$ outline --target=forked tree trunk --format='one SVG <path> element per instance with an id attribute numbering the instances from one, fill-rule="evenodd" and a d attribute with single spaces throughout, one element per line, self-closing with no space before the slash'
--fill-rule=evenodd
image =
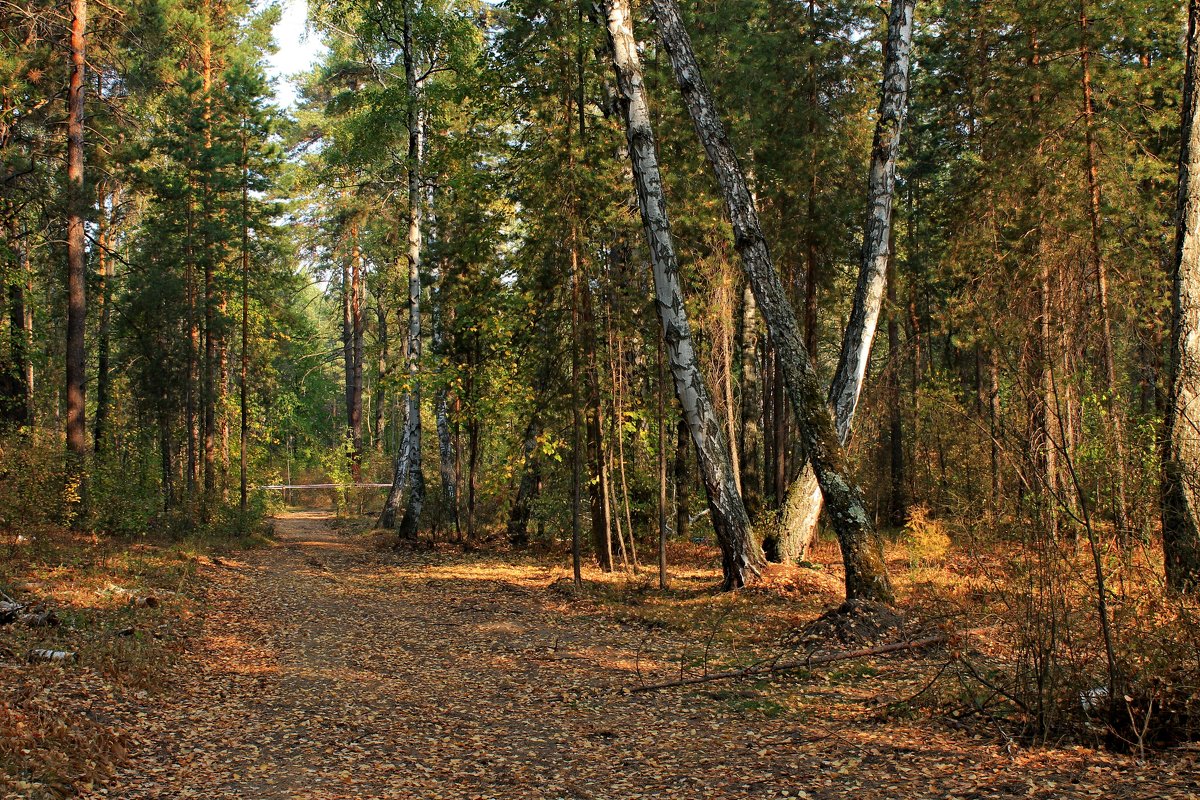
<path id="1" fill-rule="evenodd" d="M 675 0 L 653 0 L 652 4 L 661 37 L 673 67 L 683 98 L 720 184 L 734 228 L 734 242 L 779 356 L 779 364 L 800 430 L 801 439 L 825 499 L 842 550 L 847 600 L 891 601 L 892 591 L 883 557 L 882 545 L 858 490 L 851 482 L 842 448 L 821 382 L 804 346 L 799 324 L 770 256 L 745 177 L 694 57 L 691 42 Z"/>
<path id="2" fill-rule="evenodd" d="M 679 276 L 679 266 L 673 244 L 651 123 L 628 0 L 608 0 L 605 4 L 608 32 L 641 214 L 651 258 L 657 306 L 663 328 L 668 360 L 679 399 L 695 449 L 707 492 L 712 522 L 721 546 L 725 589 L 735 589 L 753 580 L 764 562 L 761 549 L 751 534 L 749 520 L 736 488 L 729 448 L 699 368 L 684 305 Z"/>
<path id="3" fill-rule="evenodd" d="M 906 116 L 915 4 L 915 0 L 893 0 L 889 20 L 879 112 L 874 133 L 868 189 L 868 205 L 858 280 L 849 321 L 843 336 L 840 355 L 828 396 L 834 412 L 838 438 L 843 448 L 849 443 L 855 413 L 868 367 L 886 289 L 892 226 L 896 163 L 902 131 Z M 781 521 L 781 550 L 793 557 L 804 558 L 815 541 L 823 498 L 811 465 L 807 464 L 789 490 Z"/>
<path id="4" fill-rule="evenodd" d="M 67 145 L 68 166 L 67 181 L 67 306 L 65 379 L 67 408 L 66 431 L 70 480 L 82 481 L 87 445 L 85 395 L 85 317 L 86 313 L 85 236 L 85 221 L 87 202 L 84 178 L 84 110 L 85 36 L 87 9 L 86 0 L 72 0 L 70 7 L 71 19 L 69 45 L 71 68 L 68 92 Z"/>
<path id="5" fill-rule="evenodd" d="M 1200 0 L 1189 0 L 1186 67 L 1183 91 L 1182 139 L 1176 216 L 1177 229 L 1173 265 L 1171 353 L 1162 476 L 1163 480 L 1162 519 L 1165 568 L 1168 585 L 1175 590 L 1195 594 L 1200 591 Z"/>

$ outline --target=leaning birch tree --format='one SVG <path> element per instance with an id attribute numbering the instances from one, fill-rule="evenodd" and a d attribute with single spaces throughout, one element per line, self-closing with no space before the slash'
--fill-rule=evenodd
<path id="1" fill-rule="evenodd" d="M 748 516 L 736 487 L 730 450 L 701 374 L 684 305 L 677 254 L 674 247 L 654 137 L 628 0 L 605 0 L 604 9 L 637 195 L 653 271 L 656 305 L 662 325 L 668 363 L 684 418 L 694 445 L 707 494 L 711 518 L 721 549 L 725 589 L 737 589 L 755 578 L 765 559 L 751 532 Z"/>
<path id="2" fill-rule="evenodd" d="M 906 120 L 915 5 L 916 0 L 893 0 L 888 22 L 880 103 L 874 133 L 868 187 L 868 204 L 857 284 L 849 320 L 843 336 L 839 359 L 829 393 L 839 440 L 843 448 L 849 444 L 854 418 L 868 366 L 886 289 L 892 225 L 896 167 L 902 129 Z M 782 512 L 779 552 L 788 559 L 804 558 L 815 540 L 822 504 L 822 494 L 811 463 L 807 463 L 789 491 Z"/>
<path id="3" fill-rule="evenodd" d="M 801 338 L 800 326 L 772 260 L 745 177 L 700 70 L 676 0 L 653 0 L 652 4 L 659 31 L 687 107 L 722 190 L 733 226 L 735 245 L 759 307 L 777 351 L 783 377 L 801 433 L 801 439 L 830 512 L 843 557 L 847 601 L 891 601 L 892 591 L 883 556 L 882 546 L 857 487 L 851 481 L 841 444 L 823 387 Z"/>
<path id="4" fill-rule="evenodd" d="M 1168 585 L 1175 590 L 1193 593 L 1200 591 L 1200 411 L 1196 408 L 1200 398 L 1200 74 L 1200 0 L 1189 0 L 1186 60 L 1182 106 L 1182 142 L 1179 165 L 1175 248 L 1172 267 L 1172 318 L 1170 364 L 1162 471 L 1162 522 L 1165 569 Z"/>

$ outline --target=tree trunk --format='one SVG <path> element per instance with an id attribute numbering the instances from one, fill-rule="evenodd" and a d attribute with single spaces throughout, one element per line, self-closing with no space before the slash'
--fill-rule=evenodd
<path id="1" fill-rule="evenodd" d="M 389 343 L 387 317 L 382 302 L 377 302 L 376 309 L 377 338 L 379 351 L 374 399 L 374 444 L 377 452 L 382 453 L 385 445 L 386 413 L 386 400 L 385 383 L 388 371 Z"/>
<path id="2" fill-rule="evenodd" d="M 741 410 L 740 447 L 742 490 L 744 502 L 751 519 L 755 518 L 761 506 L 762 491 L 761 487 L 759 454 L 761 443 L 761 432 L 760 423 L 763 403 L 758 367 L 759 351 L 758 317 L 752 290 L 747 282 L 743 290 L 740 351 L 741 365 Z"/>
<path id="3" fill-rule="evenodd" d="M 363 401 L 363 350 L 364 327 L 362 257 L 357 222 L 350 225 L 351 250 L 349 260 L 343 266 L 343 337 L 347 430 L 351 448 L 350 463 L 353 478 L 357 482 L 361 476 L 361 463 L 363 448 L 362 417 Z"/>
<path id="4" fill-rule="evenodd" d="M 203 259 L 204 271 L 203 281 L 204 323 L 203 327 L 204 349 L 202 368 L 201 408 L 203 493 L 202 514 L 207 521 L 210 514 L 216 488 L 215 456 L 218 334 L 216 330 L 217 298 L 216 267 L 211 238 L 212 216 L 215 212 L 212 194 L 212 176 L 206 173 L 202 176 L 203 183 L 202 210 L 204 217 L 202 228 Z M 211 1 L 204 0 L 205 25 L 202 46 L 202 78 L 204 146 L 206 151 L 211 151 L 213 145 L 212 126 L 212 70 Z"/>
<path id="5" fill-rule="evenodd" d="M 608 31 L 638 198 L 653 268 L 656 299 L 677 396 L 687 422 L 707 492 L 711 518 L 722 552 L 724 589 L 736 589 L 755 579 L 764 561 L 761 549 L 751 534 L 749 520 L 734 482 L 732 462 L 721 424 L 717 418 L 697 362 L 679 280 L 679 267 L 673 244 L 653 135 L 628 0 L 609 0 L 605 4 Z"/>
<path id="6" fill-rule="evenodd" d="M 187 376 L 185 390 L 186 458 L 186 488 L 189 498 L 194 497 L 198 486 L 198 459 L 199 441 L 197 423 L 197 398 L 200 343 L 200 333 L 196 306 L 197 300 L 196 274 L 194 200 L 194 184 L 189 178 L 188 187 L 185 240 L 185 276 L 188 324 Z"/>
<path id="7" fill-rule="evenodd" d="M 86 0 L 70 0 L 71 21 L 69 46 L 71 66 L 68 94 L 67 143 L 68 170 L 67 178 L 67 308 L 65 377 L 67 410 L 66 439 L 69 457 L 69 480 L 82 482 L 87 446 L 85 391 L 86 354 L 85 349 L 86 287 L 85 260 L 85 220 L 88 204 L 84 180 L 85 36 L 87 9 Z"/>
<path id="8" fill-rule="evenodd" d="M 665 406 L 666 380 L 663 359 L 663 344 L 660 337 L 657 349 L 657 366 L 658 380 L 656 393 L 658 426 L 658 477 L 659 483 L 658 512 L 658 560 L 659 588 L 665 591 L 668 587 L 668 571 L 666 546 L 668 534 L 667 521 L 667 463 L 666 448 L 667 444 Z"/>
<path id="9" fill-rule="evenodd" d="M 686 419 L 681 415 L 677 424 L 676 446 L 673 467 L 673 477 L 675 489 L 676 518 L 675 535 L 679 540 L 686 540 L 690 533 L 690 514 L 689 491 L 690 479 L 688 465 L 688 447 L 690 434 Z"/>
<path id="10" fill-rule="evenodd" d="M 890 489 L 888 500 L 888 521 L 897 528 L 906 524 L 908 516 L 908 499 L 903 438 L 903 420 L 900 383 L 900 357 L 899 308 L 896 291 L 894 248 L 892 257 L 888 259 L 888 271 L 887 288 L 888 310 L 887 328 L 889 363 L 888 367 L 889 425 L 888 429 Z"/>
<path id="11" fill-rule="evenodd" d="M 1165 568 L 1168 585 L 1175 590 L 1195 594 L 1200 592 L 1200 433 L 1200 296 L 1200 0 L 1189 0 L 1186 67 L 1183 92 L 1182 137 L 1176 217 L 1177 230 L 1172 267 L 1172 316 L 1170 374 L 1163 454 L 1162 526 Z"/>
<path id="12" fill-rule="evenodd" d="M 849 442 L 855 413 L 870 360 L 871 351 L 883 302 L 890 259 L 896 161 L 907 108 L 915 0 L 893 0 L 889 20 L 879 112 L 874 133 L 868 188 L 868 211 L 865 225 L 859 273 L 849 321 L 843 336 L 839 359 L 829 395 L 834 412 L 838 438 L 844 448 Z M 780 537 L 788 542 L 780 549 L 804 558 L 816 537 L 822 499 L 811 465 L 806 464 L 799 478 L 793 484 L 783 511 Z"/>
<path id="13" fill-rule="evenodd" d="M 798 321 L 771 259 L 746 180 L 699 69 L 676 0 L 653 0 L 654 13 L 684 99 L 722 189 L 733 225 L 735 243 L 779 357 L 782 376 L 790 396 L 806 454 L 812 464 L 843 552 L 847 600 L 891 601 L 892 592 L 883 557 L 882 546 L 860 495 L 846 470 L 844 454 L 821 383 L 802 340 Z"/>
<path id="14" fill-rule="evenodd" d="M 241 209 L 242 213 L 241 272 L 241 331 L 239 404 L 240 408 L 239 465 L 239 506 L 245 525 L 248 509 L 248 458 L 249 420 L 248 397 L 249 349 L 249 275 L 250 271 L 249 202 L 250 179 L 248 138 L 243 132 L 242 143 L 242 188 Z"/>
<path id="15" fill-rule="evenodd" d="M 106 199 L 102 197 L 100 212 L 101 218 L 97 238 L 96 259 L 99 282 L 98 289 L 100 308 L 100 322 L 98 331 L 97 354 L 96 406 L 93 437 L 93 447 L 98 454 L 104 451 L 106 444 L 110 397 L 110 352 L 112 309 L 112 260 L 107 257 L 120 194 L 115 188 Z"/>
<path id="16" fill-rule="evenodd" d="M 603 410 L 601 403 L 600 379 L 596 349 L 596 327 L 593 309 L 593 300 L 586 276 L 581 280 L 581 320 L 583 328 L 584 365 L 584 377 L 586 385 L 586 431 L 588 450 L 592 471 L 592 480 L 588 483 L 590 502 L 593 553 L 601 569 L 606 572 L 611 571 L 613 567 L 612 555 L 611 516 L 608 500 L 608 472 L 606 467 Z"/>
<path id="17" fill-rule="evenodd" d="M 407 114 L 408 136 L 408 198 L 407 269 L 409 292 L 409 316 L 407 354 L 409 384 L 403 441 L 392 486 L 380 520 L 380 527 L 395 528 L 395 519 L 402 496 L 407 489 L 409 496 L 399 527 L 400 539 L 415 539 L 425 496 L 425 483 L 421 460 L 421 411 L 420 372 L 421 342 L 420 298 L 421 294 L 420 267 L 422 251 L 422 211 L 420 173 L 423 155 L 423 123 L 418 106 L 419 100 L 410 8 L 406 1 L 404 9 L 404 60 L 409 106 Z"/>
<path id="18" fill-rule="evenodd" d="M 538 438 L 541 434 L 539 414 L 535 412 L 526 428 L 523 445 L 522 461 L 523 465 L 517 494 L 509 514 L 506 531 L 511 545 L 515 547 L 524 547 L 529 544 L 528 527 L 533 502 L 536 497 L 540 479 L 540 459 L 537 452 Z"/>
<path id="19" fill-rule="evenodd" d="M 32 338 L 26 324 L 29 314 L 27 303 L 26 282 L 28 278 L 28 258 L 27 243 L 21 235 L 20 223 L 15 210 L 9 207 L 9 228 L 10 244 L 15 255 L 14 272 L 7 287 L 9 334 L 11 361 L 5 379 L 5 406 L 0 411 L 0 419 L 18 428 L 24 426 L 33 427 L 32 402 L 31 358 Z"/>

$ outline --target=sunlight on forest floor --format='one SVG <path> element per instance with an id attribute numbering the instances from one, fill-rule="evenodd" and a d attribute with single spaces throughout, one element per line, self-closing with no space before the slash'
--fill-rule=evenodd
<path id="1" fill-rule="evenodd" d="M 852 660 L 775 676 L 630 695 L 636 686 L 777 659 L 995 623 L 1002 554 L 983 557 L 952 550 L 924 564 L 902 540 L 888 546 L 905 622 L 873 641 L 839 642 L 816 619 L 842 600 L 836 546 L 823 542 L 809 559 L 817 568 L 770 566 L 760 587 L 719 594 L 715 550 L 691 543 L 669 547 L 671 588 L 658 590 L 656 564 L 607 574 L 587 565 L 583 590 L 573 588 L 567 553 L 464 552 L 449 545 L 395 551 L 386 537 L 310 512 L 282 516 L 274 545 L 215 556 L 207 547 L 144 542 L 131 546 L 48 530 L 32 544 L 8 542 L 0 587 L 53 607 L 64 623 L 54 628 L 0 627 L 0 678 L 5 699 L 0 716 L 0 779 L 8 797 L 307 797 L 526 797 L 530 798 L 737 797 L 1143 797 L 1149 781 L 1159 797 L 1196 795 L 1195 751 L 1163 752 L 1141 761 L 1086 747 L 1028 747 L 1010 738 L 996 717 L 972 712 L 964 686 L 933 683 L 957 656 L 998 647 L 988 633 L 963 639 L 951 648 Z M 22 655 L 35 646 L 79 652 L 79 663 L 26 664 Z"/>

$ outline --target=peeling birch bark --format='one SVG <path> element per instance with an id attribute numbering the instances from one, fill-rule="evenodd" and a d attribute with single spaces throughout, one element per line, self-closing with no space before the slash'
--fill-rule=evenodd
<path id="1" fill-rule="evenodd" d="M 695 353 L 679 277 L 679 267 L 672 236 L 628 0 L 608 0 L 604 4 L 612 56 L 616 74 L 638 199 L 652 264 L 657 307 L 664 334 L 668 364 L 697 457 L 707 493 L 711 519 L 721 546 L 725 589 L 739 588 L 754 579 L 764 562 L 761 548 L 751 535 L 749 520 L 735 485 L 732 461 L 721 421 L 717 418 Z"/>
<path id="2" fill-rule="evenodd" d="M 842 448 L 824 390 L 803 343 L 798 322 L 770 256 L 744 174 L 695 59 L 692 46 L 676 0 L 653 0 L 652 4 L 659 31 L 687 107 L 722 190 L 733 226 L 735 245 L 778 354 L 780 367 L 800 430 L 803 443 L 828 507 L 843 555 L 847 600 L 891 601 L 892 593 L 881 546 L 860 494 L 850 481 Z"/>
<path id="3" fill-rule="evenodd" d="M 1162 523 L 1166 578 L 1171 589 L 1196 594 L 1200 589 L 1200 422 L 1200 282 L 1200 96 L 1200 0 L 1189 0 L 1186 67 L 1183 92 L 1182 143 L 1179 167 L 1179 185 L 1177 201 L 1177 230 L 1172 273 L 1172 320 L 1170 370 L 1162 470 Z"/>

